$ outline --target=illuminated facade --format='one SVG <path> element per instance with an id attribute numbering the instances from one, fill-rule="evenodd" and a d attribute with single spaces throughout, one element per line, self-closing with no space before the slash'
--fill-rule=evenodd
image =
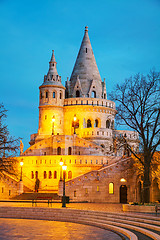
<path id="1" fill-rule="evenodd" d="M 88 28 L 86 27 L 82 42 L 70 80 L 67 79 L 65 87 L 62 85 L 61 78 L 58 74 L 57 69 L 57 64 L 53 50 L 49 65 L 49 70 L 42 84 L 39 88 L 39 125 L 37 134 L 31 134 L 30 147 L 17 159 L 23 159 L 23 181 L 25 186 L 34 191 L 36 178 L 40 180 L 39 191 L 51 191 L 58 192 L 58 186 L 61 172 L 60 159 L 67 164 L 67 172 L 66 176 L 67 184 L 67 194 L 74 199 L 85 199 L 88 195 L 88 189 L 83 183 L 88 179 L 103 175 L 100 186 L 96 181 L 88 187 L 93 185 L 96 190 L 92 192 L 92 201 L 106 201 L 119 202 L 119 192 L 114 190 L 116 176 L 118 176 L 118 180 L 117 186 L 121 186 L 120 179 L 124 177 L 121 167 L 116 168 L 116 171 L 112 172 L 109 170 L 111 165 L 117 163 L 120 167 L 124 157 L 124 149 L 115 149 L 115 142 L 116 137 L 125 135 L 130 144 L 134 149 L 138 149 L 139 141 L 137 132 L 129 131 L 120 131 L 114 129 L 116 110 L 115 103 L 107 99 L 107 94 L 105 80 L 102 82 L 93 52 L 88 34 Z M 107 195 L 102 197 L 100 194 L 102 187 L 106 184 L 106 180 L 108 185 L 107 193 L 115 197 L 111 200 L 107 200 Z M 86 192 L 83 197 L 77 192 L 79 187 Z M 109 171 L 110 173 L 106 177 L 105 173 Z M 76 185 L 75 191 L 73 183 Z M 89 180 L 90 184 L 93 181 Z M 99 197 L 96 196 L 98 192 Z"/>

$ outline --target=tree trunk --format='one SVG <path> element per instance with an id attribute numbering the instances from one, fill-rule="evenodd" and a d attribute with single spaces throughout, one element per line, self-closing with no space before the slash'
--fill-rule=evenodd
<path id="1" fill-rule="evenodd" d="M 150 201 L 150 188 L 151 184 L 150 179 L 150 164 L 145 164 L 144 169 L 144 173 L 143 188 L 143 203 L 149 203 Z"/>

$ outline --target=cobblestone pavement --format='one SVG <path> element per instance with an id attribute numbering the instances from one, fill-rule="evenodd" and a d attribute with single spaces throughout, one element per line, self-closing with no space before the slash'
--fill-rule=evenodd
<path id="1" fill-rule="evenodd" d="M 0 240 L 30 240 L 34 239 L 35 240 L 63 240 L 61 239 L 68 240 L 112 240 L 122 240 L 122 238 L 115 233 L 107 230 L 102 229 L 95 227 L 84 225 L 79 224 L 62 222 L 46 221 L 39 220 L 13 219 L 4 219 L 0 218 Z"/>

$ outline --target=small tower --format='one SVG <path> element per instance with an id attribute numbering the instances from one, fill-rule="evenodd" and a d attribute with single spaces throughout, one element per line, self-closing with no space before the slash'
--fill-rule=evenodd
<path id="1" fill-rule="evenodd" d="M 44 80 L 43 84 L 39 87 L 40 92 L 39 99 L 39 124 L 38 135 L 40 138 L 45 136 L 56 135 L 62 135 L 63 133 L 63 109 L 65 94 L 65 88 L 62 84 L 61 82 L 61 78 L 58 74 L 56 64 L 57 66 L 57 63 L 55 59 L 54 51 L 53 49 L 51 59 L 49 63 L 49 69 L 48 74 L 44 76 Z"/>

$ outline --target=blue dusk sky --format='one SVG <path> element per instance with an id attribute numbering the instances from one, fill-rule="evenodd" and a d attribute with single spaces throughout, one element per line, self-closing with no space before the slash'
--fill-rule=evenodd
<path id="1" fill-rule="evenodd" d="M 89 35 L 96 60 L 102 79 L 106 77 L 107 92 L 113 90 L 115 84 L 120 82 L 134 74 L 140 72 L 146 74 L 154 67 L 158 72 L 160 69 L 160 0 L 83 0 L 79 1 L 73 0 L 22 0 L 0 0 L 0 100 L 8 111 L 8 115 L 7 122 L 11 135 L 23 138 L 24 149 L 29 147 L 30 134 L 38 132 L 38 122 L 39 86 L 42 84 L 44 75 L 47 74 L 50 59 L 52 51 L 54 48 L 57 65 L 57 70 L 62 79 L 63 84 L 71 74 L 84 33 L 85 26 L 89 26 Z"/>

